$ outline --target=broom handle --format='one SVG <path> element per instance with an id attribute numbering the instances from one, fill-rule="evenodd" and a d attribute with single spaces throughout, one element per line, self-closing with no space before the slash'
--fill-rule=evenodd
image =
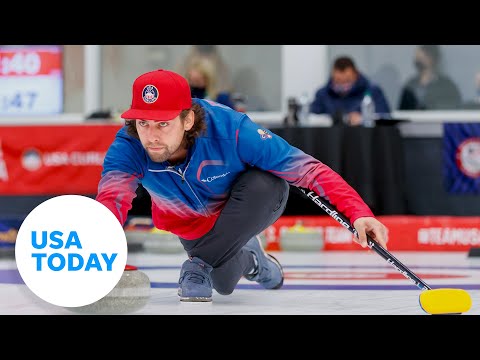
<path id="1" fill-rule="evenodd" d="M 367 246 L 372 249 L 391 265 L 393 267 L 402 274 L 416 286 L 422 290 L 431 290 L 431 287 L 421 279 L 406 266 L 367 234 Z M 308 189 L 297 187 L 300 191 L 340 224 L 354 234 L 358 239 L 358 234 L 356 230 L 347 218 L 342 214 L 327 200 L 321 197 L 314 192 Z"/>

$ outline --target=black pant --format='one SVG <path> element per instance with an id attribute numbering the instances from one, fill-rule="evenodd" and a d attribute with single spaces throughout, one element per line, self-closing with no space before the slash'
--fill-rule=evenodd
<path id="1" fill-rule="evenodd" d="M 239 177 L 232 188 L 230 197 L 212 229 L 206 234 L 200 238 L 193 240 L 179 239 L 190 257 L 197 257 L 213 267 L 211 275 L 214 289 L 219 293 L 225 295 L 232 293 L 239 280 L 253 268 L 253 258 L 250 252 L 241 249 L 251 238 L 260 233 L 277 220 L 285 209 L 289 193 L 289 184 L 284 180 L 269 173 L 255 168 L 251 168 Z"/>

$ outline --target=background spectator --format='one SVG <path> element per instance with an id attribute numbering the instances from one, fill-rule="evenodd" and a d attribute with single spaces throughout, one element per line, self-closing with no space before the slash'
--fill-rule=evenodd
<path id="1" fill-rule="evenodd" d="M 379 86 L 372 82 L 357 69 L 353 60 L 349 57 L 345 56 L 340 56 L 334 61 L 330 78 L 325 86 L 321 87 L 316 93 L 313 101 L 310 105 L 310 112 L 318 114 L 328 114 L 333 117 L 334 123 L 342 122 L 351 125 L 360 125 L 362 121 L 361 112 L 361 103 L 367 91 L 371 94 L 375 103 L 376 113 L 384 117 L 390 114 L 390 107 L 386 98 L 382 90 Z"/>
<path id="2" fill-rule="evenodd" d="M 446 75 L 441 72 L 440 68 L 441 54 L 439 45 L 420 45 L 415 52 L 414 64 L 417 71 L 417 74 L 408 80 L 402 91 L 399 104 L 399 110 L 427 110 L 450 109 L 458 108 L 461 104 L 461 95 L 455 83 Z"/>
<path id="3" fill-rule="evenodd" d="M 186 71 L 185 76 L 190 85 L 192 98 L 209 99 L 228 106 L 235 110 L 235 106 L 232 100 L 229 92 L 219 90 L 215 65 L 209 58 L 198 58 L 190 64 Z"/>
<path id="4" fill-rule="evenodd" d="M 186 74 L 187 69 L 191 68 L 192 64 L 205 59 L 212 63 L 214 67 L 216 76 L 216 85 L 219 92 L 231 92 L 232 86 L 230 70 L 218 49 L 217 45 L 192 45 L 184 60 L 179 66 L 178 72 L 181 74 Z"/>

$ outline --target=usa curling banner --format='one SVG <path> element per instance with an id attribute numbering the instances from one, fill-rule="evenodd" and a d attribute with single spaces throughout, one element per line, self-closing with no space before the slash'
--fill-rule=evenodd
<path id="1" fill-rule="evenodd" d="M 444 123 L 443 148 L 444 179 L 447 192 L 454 194 L 480 194 L 480 123 Z"/>
<path id="2" fill-rule="evenodd" d="M 19 126 L 0 126 L 0 195 L 29 195 L 96 194 L 101 173 L 104 157 L 121 124 L 90 124 L 88 125 L 65 125 Z"/>

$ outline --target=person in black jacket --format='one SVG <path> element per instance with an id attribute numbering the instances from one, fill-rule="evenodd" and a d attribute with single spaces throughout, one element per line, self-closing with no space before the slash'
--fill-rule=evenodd
<path id="1" fill-rule="evenodd" d="M 417 70 L 417 74 L 408 80 L 401 93 L 399 105 L 399 110 L 427 110 L 454 109 L 459 107 L 462 101 L 460 93 L 455 83 L 447 76 L 440 71 L 439 66 L 441 58 L 440 49 L 438 45 L 420 45 L 416 50 L 414 64 Z"/>

